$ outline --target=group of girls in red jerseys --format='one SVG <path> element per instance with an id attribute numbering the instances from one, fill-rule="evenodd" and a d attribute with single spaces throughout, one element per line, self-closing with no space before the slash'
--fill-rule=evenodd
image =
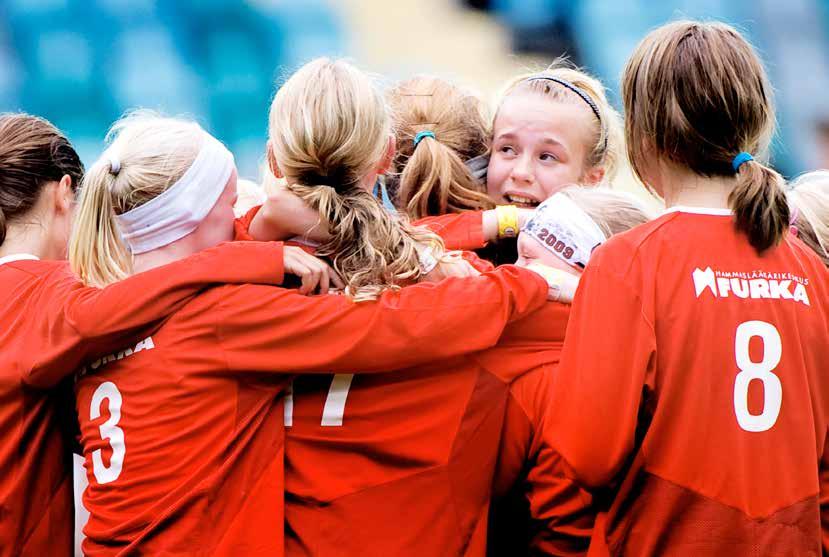
<path id="1" fill-rule="evenodd" d="M 372 78 L 346 61 L 317 58 L 282 82 L 269 109 L 265 203 L 242 207 L 233 154 L 194 121 L 135 111 L 114 123 L 102 155 L 85 171 L 68 138 L 44 119 L 23 114 L 0 115 L 0 314 L 5 325 L 0 331 L 0 555 L 73 555 L 72 451 L 84 458 L 84 555 L 422 556 L 427 555 L 816 555 L 829 549 L 829 382 L 823 372 L 829 353 L 829 177 L 821 170 L 787 184 L 766 162 L 775 120 L 771 86 L 757 53 L 739 33 L 725 24 L 680 21 L 648 33 L 630 57 L 622 79 L 624 122 L 610 105 L 601 82 L 563 63 L 510 81 L 491 116 L 479 96 L 442 79 L 416 76 L 384 92 Z M 627 163 L 638 180 L 664 201 L 666 209 L 614 187 Z"/>

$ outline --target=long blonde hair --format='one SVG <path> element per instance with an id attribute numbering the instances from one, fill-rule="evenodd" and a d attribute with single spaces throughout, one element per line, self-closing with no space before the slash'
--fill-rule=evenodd
<path id="1" fill-rule="evenodd" d="M 198 153 L 204 132 L 196 122 L 161 116 L 149 111 L 136 111 L 117 121 L 107 134 L 108 149 L 89 169 L 82 182 L 78 212 L 70 241 L 69 258 L 72 269 L 86 284 L 102 287 L 130 276 L 133 272 L 133 258 L 119 231 L 115 217 L 142 205 L 161 194 L 181 178 L 194 161 Z M 113 160 L 120 164 L 120 170 L 113 172 Z"/>
<path id="2" fill-rule="evenodd" d="M 490 134 L 490 116 L 485 103 L 477 95 L 440 78 L 428 76 L 420 76 L 401 82 L 387 93 L 395 121 L 397 150 L 394 161 L 395 173 L 399 174 L 398 203 L 412 219 L 463 211 L 492 209 L 495 204 L 485 191 L 485 185 L 478 182 L 465 163 L 472 158 L 487 154 Z M 433 132 L 435 137 L 423 137 L 416 147 L 414 141 L 419 132 Z"/>
<path id="3" fill-rule="evenodd" d="M 605 89 L 601 82 L 581 69 L 568 65 L 567 59 L 558 59 L 544 71 L 524 74 L 512 79 L 502 91 L 498 106 L 510 95 L 521 92 L 529 92 L 545 96 L 552 101 L 571 103 L 591 113 L 590 119 L 592 132 L 584 171 L 596 167 L 604 168 L 604 181 L 611 184 L 618 174 L 625 157 L 623 130 L 621 117 L 608 100 Z M 581 91 L 592 101 L 592 108 L 580 95 L 554 79 L 563 81 Z M 593 113 L 593 106 L 598 113 L 598 118 Z"/>
<path id="4" fill-rule="evenodd" d="M 279 89 L 271 105 L 269 134 L 275 160 L 290 189 L 319 213 L 322 221 L 327 224 L 332 238 L 318 247 L 317 255 L 330 258 L 334 267 L 347 283 L 346 293 L 358 301 L 375 299 L 382 291 L 416 281 L 422 274 L 418 252 L 428 246 L 438 258 L 442 257 L 443 244 L 437 236 L 414 227 L 388 213 L 366 188 L 365 179 L 375 175 L 386 154 L 392 130 L 388 107 L 377 84 L 364 73 L 345 61 L 321 58 L 308 63 L 291 76 Z"/>
<path id="5" fill-rule="evenodd" d="M 825 265 L 829 266 L 829 170 L 818 170 L 801 175 L 791 183 L 787 195 L 789 206 L 793 216 L 793 225 L 797 228 L 798 236 L 821 258 Z"/>
<path id="6" fill-rule="evenodd" d="M 662 26 L 648 34 L 637 47 L 624 70 L 622 85 L 625 110 L 625 137 L 631 163 L 640 180 L 654 155 L 687 168 L 701 176 L 737 176 L 736 185 L 729 195 L 729 203 L 735 214 L 737 227 L 747 234 L 750 243 L 759 253 L 778 243 L 787 229 L 789 214 L 781 176 L 766 165 L 768 149 L 775 123 L 772 89 L 761 61 L 749 43 L 732 27 L 722 23 L 679 21 Z M 736 173 L 731 164 L 740 152 L 749 152 L 756 158 L 739 166 Z"/>

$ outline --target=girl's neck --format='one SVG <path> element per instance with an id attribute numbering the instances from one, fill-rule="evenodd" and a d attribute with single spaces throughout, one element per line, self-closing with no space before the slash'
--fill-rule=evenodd
<path id="1" fill-rule="evenodd" d="M 735 186 L 735 178 L 720 176 L 708 177 L 702 176 L 684 169 L 678 169 L 674 167 L 671 171 L 662 173 L 663 192 L 663 196 L 666 208 L 677 206 L 682 206 L 708 208 L 729 208 L 728 198 L 730 193 Z"/>
<path id="2" fill-rule="evenodd" d="M 27 254 L 35 256 L 42 260 L 60 260 L 65 259 L 65 250 L 58 250 L 51 239 L 48 226 L 44 226 L 39 223 L 22 223 L 7 226 L 5 239 L 0 247 L 0 257 L 18 254 Z"/>
<path id="3" fill-rule="evenodd" d="M 188 240 L 188 236 L 185 237 L 175 242 L 148 252 L 140 254 L 134 256 L 133 263 L 134 273 L 139 273 L 174 262 L 189 256 L 197 251 Z"/>

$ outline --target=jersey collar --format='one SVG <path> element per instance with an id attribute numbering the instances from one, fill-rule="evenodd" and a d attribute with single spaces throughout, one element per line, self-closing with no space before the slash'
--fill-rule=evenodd
<path id="1" fill-rule="evenodd" d="M 17 261 L 28 260 L 39 260 L 39 257 L 30 254 L 21 253 L 17 254 L 12 254 L 4 257 L 0 257 L 0 265 Z"/>
<path id="2" fill-rule="evenodd" d="M 714 208 L 700 207 L 684 206 L 676 205 L 665 210 L 665 214 L 676 212 L 718 216 L 733 216 L 733 210 L 726 208 Z"/>

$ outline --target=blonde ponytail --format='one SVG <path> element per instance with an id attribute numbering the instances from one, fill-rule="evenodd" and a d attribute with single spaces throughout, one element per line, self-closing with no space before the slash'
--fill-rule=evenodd
<path id="1" fill-rule="evenodd" d="M 356 302 L 376 299 L 383 290 L 396 289 L 406 284 L 416 282 L 421 276 L 419 246 L 431 246 L 433 251 L 443 252 L 443 245 L 439 238 L 425 231 L 417 229 L 389 214 L 368 191 L 356 187 L 342 194 L 327 186 L 308 186 L 295 183 L 287 187 L 318 212 L 323 222 L 327 222 L 332 238 L 317 248 L 316 255 L 329 258 L 338 274 L 346 280 L 347 292 Z"/>
<path id="2" fill-rule="evenodd" d="M 439 215 L 474 210 L 484 210 L 493 208 L 496 204 L 482 190 L 481 184 L 472 176 L 471 172 L 455 151 L 447 146 L 438 138 L 423 138 L 406 163 L 401 174 L 398 198 L 400 203 L 411 218 L 417 219 L 432 215 Z"/>
<path id="3" fill-rule="evenodd" d="M 399 175 L 398 204 L 413 220 L 426 216 L 465 211 L 491 209 L 496 205 L 485 192 L 485 185 L 478 182 L 465 163 L 469 160 L 487 153 L 490 133 L 490 117 L 484 102 L 475 94 L 444 80 L 428 76 L 420 76 L 402 82 L 390 90 L 387 95 L 395 121 L 397 150 L 393 176 Z M 416 146 L 414 142 L 419 132 L 432 132 L 435 137 L 424 137 Z"/>
<path id="4" fill-rule="evenodd" d="M 133 274 L 133 258 L 119 231 L 116 216 L 127 212 L 157 197 L 180 179 L 196 158 L 204 133 L 197 123 L 183 119 L 164 117 L 150 111 L 134 111 L 116 122 L 106 137 L 110 145 L 105 154 L 89 169 L 82 182 L 78 212 L 69 245 L 69 258 L 72 269 L 86 284 L 102 287 Z M 115 160 L 116 168 L 111 167 Z"/>
<path id="5" fill-rule="evenodd" d="M 357 301 L 374 299 L 384 290 L 395 289 L 417 280 L 422 274 L 418 252 L 428 246 L 439 260 L 444 246 L 437 236 L 410 226 L 405 219 L 390 215 L 368 191 L 386 153 L 391 130 L 388 111 L 382 96 L 370 78 L 348 63 L 323 58 L 312 61 L 301 68 L 279 89 L 270 108 L 270 137 L 276 161 L 287 180 L 289 188 L 319 213 L 331 233 L 331 239 L 317 248 L 317 255 L 328 257 L 347 285 L 347 294 Z"/>
<path id="6" fill-rule="evenodd" d="M 133 271 L 132 257 L 118 230 L 112 195 L 113 185 L 117 177 L 110 172 L 110 163 L 105 160 L 100 160 L 92 166 L 86 174 L 81 187 L 78 211 L 69 247 L 69 258 L 72 269 L 85 284 L 102 287 L 130 276 Z"/>

